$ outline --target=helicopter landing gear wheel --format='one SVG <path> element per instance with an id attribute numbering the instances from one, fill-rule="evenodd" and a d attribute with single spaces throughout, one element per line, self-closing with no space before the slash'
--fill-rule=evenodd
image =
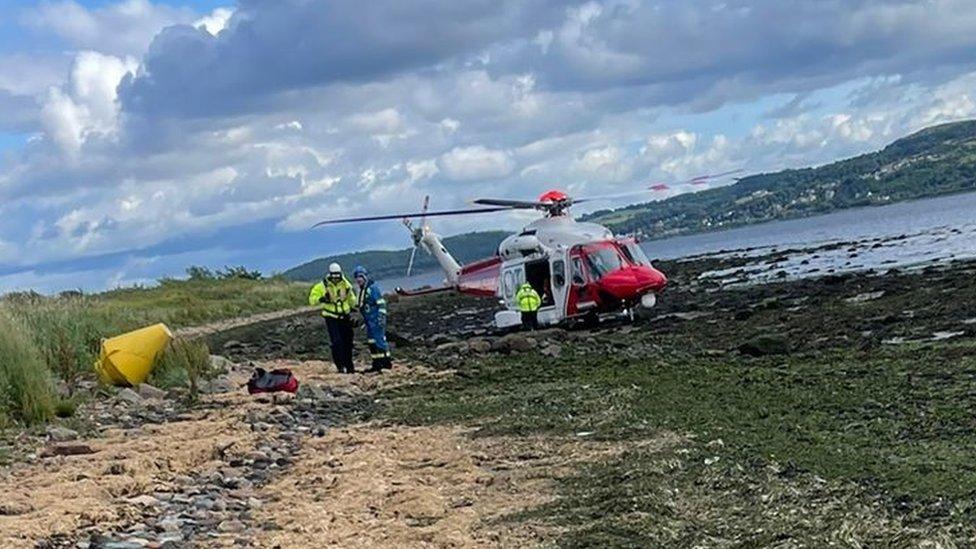
<path id="1" fill-rule="evenodd" d="M 656 316 L 655 306 L 657 301 L 657 296 L 651 292 L 643 296 L 638 304 L 633 307 L 631 311 L 632 322 L 648 321 Z"/>

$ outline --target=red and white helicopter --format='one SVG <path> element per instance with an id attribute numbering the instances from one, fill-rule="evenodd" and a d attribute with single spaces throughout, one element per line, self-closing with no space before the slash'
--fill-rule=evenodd
<path id="1" fill-rule="evenodd" d="M 417 247 L 422 247 L 436 259 L 446 276 L 446 286 L 439 288 L 410 292 L 397 289 L 402 295 L 415 295 L 452 290 L 471 295 L 498 298 L 504 309 L 495 313 L 495 327 L 506 328 L 519 325 L 521 320 L 515 296 L 518 286 L 528 281 L 544 299 L 537 318 L 541 325 L 553 325 L 574 319 L 595 322 L 604 314 L 627 313 L 632 317 L 636 307 L 651 308 L 668 283 L 665 275 L 653 266 L 634 237 L 617 237 L 607 228 L 599 224 L 576 221 L 567 211 L 574 204 L 638 194 L 632 193 L 575 199 L 558 190 L 549 190 L 533 201 L 499 199 L 477 199 L 472 203 L 486 207 L 454 210 L 428 211 L 429 197 L 425 198 L 421 212 L 338 219 L 320 222 L 313 227 L 342 223 L 401 219 L 411 233 L 414 243 L 407 272 L 409 276 Z M 503 239 L 495 256 L 463 265 L 458 263 L 427 223 L 428 217 L 478 214 L 524 209 L 540 210 L 544 216 L 529 224 L 520 232 Z M 738 171 L 698 177 L 684 183 L 699 185 L 709 179 L 730 175 Z M 653 191 L 664 191 L 671 187 L 658 183 L 648 188 Z M 413 228 L 410 218 L 420 218 L 420 227 Z"/>

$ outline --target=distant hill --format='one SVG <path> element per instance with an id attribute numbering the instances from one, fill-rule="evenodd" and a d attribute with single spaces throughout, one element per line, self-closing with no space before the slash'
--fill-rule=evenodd
<path id="1" fill-rule="evenodd" d="M 367 251 L 343 254 L 314 260 L 285 271 L 282 275 L 289 280 L 308 281 L 319 280 L 327 270 L 327 266 L 332 262 L 337 262 L 350 271 L 356 265 L 364 265 L 375 278 L 399 277 L 404 275 L 409 259 L 411 248 L 392 251 Z M 502 231 L 467 233 L 446 238 L 443 242 L 459 262 L 466 263 L 496 254 L 498 246 L 503 239 L 511 233 Z M 416 255 L 413 272 L 420 273 L 437 269 L 438 265 L 431 255 L 421 248 Z"/>
<path id="2" fill-rule="evenodd" d="M 733 185 L 680 195 L 660 201 L 595 212 L 582 218 L 605 224 L 618 233 L 636 233 L 652 238 L 721 229 L 779 219 L 809 216 L 846 208 L 882 204 L 965 191 L 976 190 L 976 121 L 966 121 L 932 127 L 896 141 L 882 150 L 816 168 L 798 169 L 745 177 Z"/>
<path id="3" fill-rule="evenodd" d="M 594 212 L 580 219 L 604 224 L 619 234 L 635 233 L 651 238 L 717 230 L 773 220 L 817 215 L 845 208 L 883 204 L 966 191 L 976 191 L 976 120 L 931 127 L 896 141 L 882 150 L 816 168 L 797 169 L 744 177 L 733 185 L 680 195 L 665 200 Z M 364 264 L 379 277 L 398 276 L 404 274 L 410 249 L 395 251 L 368 251 L 315 260 L 285 272 L 283 276 L 295 280 L 318 280 L 330 261 L 338 261 L 345 266 Z M 498 245 L 507 233 L 495 231 L 459 234 L 445 239 L 445 244 L 462 263 L 494 254 Z M 415 273 L 437 268 L 434 258 L 418 250 Z"/>

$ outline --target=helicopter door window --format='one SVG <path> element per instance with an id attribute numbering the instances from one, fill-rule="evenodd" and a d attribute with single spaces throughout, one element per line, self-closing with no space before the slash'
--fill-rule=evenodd
<path id="1" fill-rule="evenodd" d="M 554 287 L 558 289 L 563 287 L 565 284 L 565 261 L 560 260 L 553 262 L 552 269 L 553 273 L 552 279 Z"/>
<path id="2" fill-rule="evenodd" d="M 578 258 L 574 258 L 572 261 L 572 277 L 574 285 L 584 285 L 586 282 L 585 277 L 583 273 L 583 268 L 582 261 Z"/>
<path id="3" fill-rule="evenodd" d="M 514 279 L 514 275 L 513 271 L 507 271 L 504 275 L 503 283 L 504 287 L 504 295 L 506 299 L 510 300 L 514 299 L 514 292 L 513 292 L 515 284 Z"/>

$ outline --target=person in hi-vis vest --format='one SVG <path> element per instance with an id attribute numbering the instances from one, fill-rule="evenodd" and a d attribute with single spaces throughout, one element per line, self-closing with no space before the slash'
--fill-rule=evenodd
<path id="1" fill-rule="evenodd" d="M 353 354 L 354 336 L 351 312 L 357 308 L 356 293 L 352 285 L 342 272 L 341 266 L 337 263 L 331 263 L 325 278 L 312 287 L 309 296 L 309 305 L 321 305 L 322 313 L 325 318 L 330 340 L 332 359 L 340 373 L 354 373 Z"/>

